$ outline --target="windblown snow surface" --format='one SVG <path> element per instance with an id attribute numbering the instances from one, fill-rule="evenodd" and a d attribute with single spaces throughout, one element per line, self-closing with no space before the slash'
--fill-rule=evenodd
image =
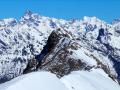
<path id="1" fill-rule="evenodd" d="M 90 72 L 86 71 L 77 71 L 73 72 L 70 74 L 60 79 L 55 76 L 55 75 L 48 72 L 34 72 L 26 75 L 20 76 L 10 81 L 0 85 L 0 90 L 120 90 L 120 89 L 119 85 L 109 78 L 107 76 L 102 70 L 94 70 Z M 102 72 L 104 73 L 99 73 Z"/>

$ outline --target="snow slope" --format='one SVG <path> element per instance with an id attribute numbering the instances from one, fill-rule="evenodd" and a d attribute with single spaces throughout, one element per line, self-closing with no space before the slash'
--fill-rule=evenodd
<path id="1" fill-rule="evenodd" d="M 14 79 L 13 80 L 1 85 L 0 86 L 0 90 L 67 90 L 67 89 L 63 83 L 61 83 L 59 79 L 54 75 L 48 72 L 34 72 L 36 73 L 32 73 L 22 76 L 18 77 Z"/>
<path id="2" fill-rule="evenodd" d="M 73 72 L 69 75 L 65 76 L 61 79 L 60 80 L 54 75 L 48 72 L 34 72 L 26 75 L 20 76 L 10 81 L 0 85 L 0 90 L 120 90 L 120 86 L 109 78 L 107 77 L 105 73 L 101 70 L 95 71 L 97 70 L 93 70 L 92 72 L 83 71 L 79 71 Z M 103 72 L 103 74 L 100 74 L 100 72 Z"/>
<path id="3" fill-rule="evenodd" d="M 61 80 L 66 86 L 69 90 L 120 90 L 120 86 L 111 79 L 107 77 L 105 73 L 101 70 L 97 70 L 96 72 L 96 70 L 92 72 L 80 71 L 73 72 L 69 75 L 62 78 Z M 103 74 L 100 73 L 103 72 Z"/>

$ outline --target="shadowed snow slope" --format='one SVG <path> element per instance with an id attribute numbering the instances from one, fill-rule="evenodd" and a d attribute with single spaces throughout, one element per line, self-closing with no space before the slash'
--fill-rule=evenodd
<path id="1" fill-rule="evenodd" d="M 38 72 L 32 73 L 18 77 L 10 81 L 0 85 L 0 90 L 120 90 L 120 88 L 118 84 L 113 81 L 109 78 L 106 76 L 108 75 L 103 72 L 102 74 L 98 73 L 103 71 L 99 70 L 94 70 L 90 72 L 84 71 L 79 71 L 73 72 L 69 75 L 65 76 L 60 80 L 53 74 L 52 74 L 48 72 Z"/>

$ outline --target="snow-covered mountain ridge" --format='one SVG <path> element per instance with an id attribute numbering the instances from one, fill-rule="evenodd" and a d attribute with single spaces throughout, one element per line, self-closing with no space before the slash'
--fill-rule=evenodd
<path id="1" fill-rule="evenodd" d="M 85 17 L 81 20 L 75 20 L 67 21 L 67 20 L 51 18 L 39 15 L 38 14 L 27 11 L 23 17 L 18 21 L 12 18 L 8 19 L 4 19 L 0 20 L 0 81 L 1 83 L 11 79 L 25 73 L 42 70 L 49 71 L 55 74 L 59 77 L 64 77 L 62 76 L 67 75 L 73 71 L 77 71 L 81 70 L 84 71 L 90 71 L 93 69 L 100 69 L 104 71 L 111 79 L 119 83 L 120 77 L 120 25 L 120 21 L 112 23 L 114 24 L 109 24 L 95 17 Z"/>
<path id="2" fill-rule="evenodd" d="M 94 71 L 94 70 L 91 72 L 83 71 L 79 71 L 73 72 L 67 76 L 65 76 L 60 79 L 58 78 L 53 74 L 49 72 L 35 72 L 25 75 L 20 76 L 10 81 L 0 85 L 0 90 L 89 90 L 87 89 L 92 90 L 107 90 L 105 89 L 112 90 L 118 90 L 120 89 L 119 85 L 107 77 L 103 76 L 105 75 L 103 71 L 103 73 L 101 76 L 101 71 L 99 70 L 97 71 L 98 70 Z M 104 81 L 104 85 L 103 83 Z M 100 74 L 99 72 L 100 71 Z"/>

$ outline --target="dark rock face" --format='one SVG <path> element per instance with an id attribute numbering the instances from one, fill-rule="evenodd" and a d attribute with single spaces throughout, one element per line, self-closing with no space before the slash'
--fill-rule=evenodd
<path id="1" fill-rule="evenodd" d="M 110 61 L 111 59 L 114 65 L 114 67 L 118 75 L 118 77 L 117 77 L 120 83 L 120 62 L 118 60 L 120 59 L 119 55 L 116 59 L 116 56 L 112 55 L 109 55 Z"/>
<path id="2" fill-rule="evenodd" d="M 104 30 L 105 29 L 100 29 L 99 32 L 99 36 L 98 34 L 97 40 L 101 41 L 101 37 L 105 35 Z"/>
<path id="3" fill-rule="evenodd" d="M 24 73 L 26 73 L 38 70 L 42 70 L 49 71 L 55 74 L 59 77 L 61 77 L 68 74 L 73 71 L 80 70 L 90 70 L 92 67 L 86 65 L 86 63 L 82 62 L 83 61 L 70 56 L 74 53 L 68 49 L 76 50 L 80 47 L 78 43 L 71 40 L 67 34 L 63 34 L 62 30 L 58 29 L 58 30 L 52 32 L 48 39 L 47 43 L 44 48 L 42 52 L 36 57 L 40 57 L 40 58 L 37 58 L 29 60 L 27 67 L 24 71 Z M 41 58 L 41 54 L 46 54 L 44 55 L 41 60 Z M 45 53 L 43 52 L 46 51 L 47 48 L 47 52 Z"/>
<path id="4" fill-rule="evenodd" d="M 30 60 L 29 60 L 27 65 L 23 72 L 23 74 L 29 73 L 37 70 L 37 65 L 41 62 L 39 62 L 34 58 Z"/>
<path id="5" fill-rule="evenodd" d="M 57 36 L 56 38 L 56 36 L 53 31 L 52 33 L 49 38 L 48 37 L 47 43 L 44 47 L 40 54 L 35 56 L 35 59 L 39 61 L 41 61 L 45 56 L 46 55 L 53 49 L 58 42 L 59 41 Z"/>
<path id="6" fill-rule="evenodd" d="M 40 70 L 44 70 L 51 71 L 51 72 L 56 74 L 59 77 L 63 76 L 70 73 L 70 72 L 78 70 L 84 69 L 86 68 L 86 64 L 79 59 L 76 59 L 72 57 L 69 56 L 71 56 L 73 52 L 71 51 L 69 51 L 69 49 L 76 50 L 80 47 L 78 44 L 79 43 L 74 42 L 68 38 L 68 36 L 64 34 L 61 34 L 61 30 L 55 31 L 57 32 L 53 31 L 53 32 L 50 36 L 48 40 L 49 46 L 49 51 L 47 55 L 43 58 L 41 66 L 39 66 Z"/>

